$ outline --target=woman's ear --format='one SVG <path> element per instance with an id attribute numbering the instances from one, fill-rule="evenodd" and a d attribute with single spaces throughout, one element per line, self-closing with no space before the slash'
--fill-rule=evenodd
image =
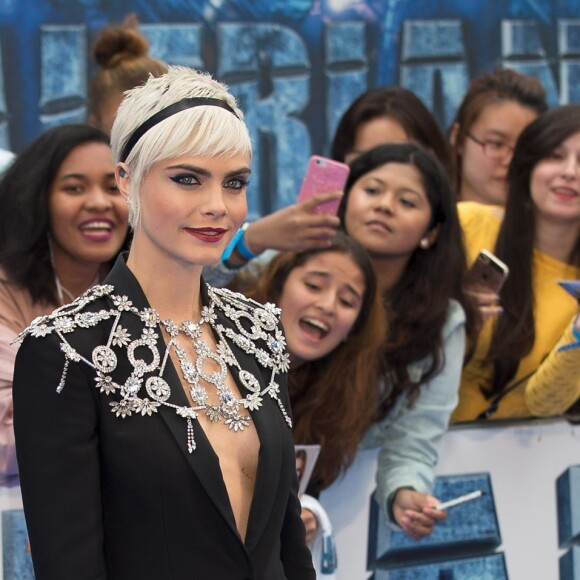
<path id="1" fill-rule="evenodd" d="M 462 155 L 462 146 L 459 145 L 457 141 L 458 141 L 459 129 L 460 129 L 459 125 L 456 121 L 451 127 L 449 135 L 449 139 L 451 146 L 457 146 L 458 148 L 458 153 Z"/>
<path id="2" fill-rule="evenodd" d="M 441 225 L 437 224 L 423 236 L 420 241 L 419 245 L 421 249 L 425 250 L 433 246 L 436 241 L 439 231 Z"/>
<path id="3" fill-rule="evenodd" d="M 130 179 L 128 167 L 125 163 L 118 163 L 115 169 L 115 177 L 120 193 L 127 199 L 129 195 Z"/>

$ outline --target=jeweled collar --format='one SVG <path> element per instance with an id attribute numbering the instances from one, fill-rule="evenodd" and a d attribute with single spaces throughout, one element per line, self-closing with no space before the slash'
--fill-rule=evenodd
<path id="1" fill-rule="evenodd" d="M 259 410 L 266 395 L 275 400 L 290 428 L 291 420 L 279 397 L 278 375 L 287 372 L 290 360 L 285 350 L 285 340 L 279 325 L 279 309 L 271 304 L 261 305 L 229 290 L 212 288 L 202 283 L 203 316 L 218 338 L 216 355 L 223 367 L 237 368 L 239 379 L 248 394 L 241 399 L 229 400 L 226 396 L 219 409 L 203 403 L 199 396 L 195 406 L 176 405 L 170 401 L 171 389 L 177 387 L 168 383 L 164 377 L 170 350 L 175 344 L 163 342 L 160 327 L 161 321 L 157 312 L 148 305 L 137 281 L 124 263 L 116 263 L 114 270 L 123 270 L 122 275 L 129 275 L 128 294 L 117 294 L 112 283 L 93 287 L 72 303 L 61 307 L 48 315 L 35 319 L 28 328 L 19 335 L 20 340 L 26 336 L 41 337 L 55 333 L 61 340 L 60 347 L 65 357 L 63 372 L 56 390 L 59 394 L 64 387 L 70 362 L 83 363 L 95 370 L 95 387 L 103 394 L 121 396 L 110 403 L 111 410 L 117 417 L 152 416 L 163 406 L 171 408 L 187 422 L 187 445 L 190 453 L 196 448 L 192 423 L 202 411 L 211 418 L 212 413 L 221 412 L 225 424 L 234 431 L 241 430 L 247 423 L 248 411 Z M 94 346 L 86 357 L 73 347 L 67 336 L 79 329 L 93 328 L 112 318 L 113 322 L 106 343 Z M 229 345 L 228 340 L 250 356 L 261 366 L 271 371 L 268 384 L 263 388 L 258 378 L 241 366 Z M 88 307 L 104 297 L 111 304 L 109 308 L 86 311 Z M 132 336 L 127 327 L 135 328 L 134 324 L 126 324 L 130 317 L 137 317 L 139 324 L 140 336 Z M 128 376 L 119 376 L 119 359 L 125 359 L 132 370 Z M 224 325 L 215 313 L 219 310 L 232 324 Z M 137 355 L 137 349 L 150 350 L 145 360 Z M 166 344 L 163 352 L 158 349 L 158 344 Z M 198 372 L 193 368 L 185 368 L 185 372 Z M 169 329 L 171 324 L 166 320 L 165 327 Z"/>

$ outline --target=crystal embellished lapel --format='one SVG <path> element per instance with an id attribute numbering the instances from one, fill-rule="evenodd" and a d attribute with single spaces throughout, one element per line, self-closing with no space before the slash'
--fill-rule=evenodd
<path id="1" fill-rule="evenodd" d="M 37 318 L 17 339 L 22 340 L 27 334 L 38 338 L 55 332 L 59 337 L 65 362 L 57 393 L 64 388 L 69 364 L 82 362 L 95 370 L 95 387 L 103 394 L 113 396 L 110 406 L 113 413 L 121 419 L 133 416 L 153 416 L 161 405 L 173 409 L 177 415 L 185 420 L 187 428 L 187 448 L 190 453 L 196 449 L 193 424 L 201 412 L 212 422 L 223 421 L 224 426 L 234 431 L 242 431 L 252 418 L 248 411 L 259 411 L 265 395 L 275 400 L 287 424 L 291 428 L 291 420 L 279 397 L 279 387 L 276 376 L 289 370 L 289 359 L 285 349 L 285 340 L 278 324 L 279 309 L 271 304 L 261 305 L 229 290 L 207 287 L 209 304 L 203 307 L 199 322 L 187 321 L 179 326 L 170 320 L 162 320 L 153 308 L 137 309 L 128 296 L 114 294 L 114 285 L 94 286 L 71 304 L 59 308 L 47 316 Z M 67 336 L 80 328 L 90 328 L 113 319 L 106 344 L 95 345 L 86 357 L 73 347 Z M 172 389 L 182 385 L 170 385 L 165 378 L 167 362 L 172 348 L 179 362 L 179 372 L 188 385 L 193 406 L 176 405 L 170 401 Z M 268 384 L 264 386 L 255 375 L 242 367 L 230 347 L 228 340 L 256 360 L 259 365 L 271 371 Z M 226 376 L 234 367 L 238 372 L 239 382 L 247 394 L 238 399 L 226 385 Z M 85 307 L 106 296 L 112 303 L 112 307 L 94 312 L 84 312 Z M 203 325 L 210 326 L 216 339 L 216 346 L 213 350 L 203 337 Z M 188 340 L 196 354 L 196 360 L 191 362 L 182 346 Z M 162 325 L 169 337 L 162 353 L 157 344 L 164 344 L 160 329 Z M 132 335 L 128 328 L 135 329 L 135 320 L 129 322 L 129 317 L 137 319 L 140 335 Z M 215 310 L 219 311 L 233 324 L 223 325 Z M 120 376 L 120 368 L 131 368 L 129 376 Z M 208 385 L 215 395 L 211 404 Z"/>

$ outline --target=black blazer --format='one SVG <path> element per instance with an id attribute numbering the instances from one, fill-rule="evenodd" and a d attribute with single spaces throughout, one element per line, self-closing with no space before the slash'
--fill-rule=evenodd
<path id="1" fill-rule="evenodd" d="M 13 386 L 15 435 L 25 513 L 37 580 L 89 579 L 132 580 L 250 580 L 315 579 L 300 515 L 292 434 L 275 400 L 265 395 L 262 408 L 251 413 L 260 441 L 259 462 L 245 543 L 238 534 L 217 457 L 199 425 L 193 422 L 197 449 L 190 454 L 187 449 L 186 422 L 169 407 L 162 406 L 150 416 L 116 417 L 109 404 L 120 399 L 119 394 L 102 394 L 95 386 L 95 370 L 82 362 L 70 362 L 62 392 L 56 393 L 65 361 L 56 333 L 41 337 L 26 336 L 17 356 Z M 120 257 L 105 283 L 115 286 L 114 294 L 127 296 L 139 310 L 149 306 L 139 284 Z M 78 352 L 89 359 L 96 344 L 106 344 L 113 322 L 112 318 L 90 328 L 77 328 L 65 337 Z M 240 364 L 267 384 L 271 370 L 260 367 L 251 355 L 229 343 Z M 189 405 L 170 359 L 164 377 L 172 387 L 170 402 L 183 406 Z M 137 316 L 130 316 L 123 325 L 133 337 L 139 337 L 143 325 Z M 112 307 L 111 297 L 100 297 L 83 310 L 94 312 Z M 122 383 L 133 368 L 120 358 L 116 371 Z M 290 410 L 284 374 L 280 376 L 280 396 L 285 409 Z M 218 320 L 225 326 L 236 327 L 217 307 Z M 234 368 L 233 374 L 243 395 L 245 391 Z M 207 292 L 202 281 L 202 301 L 207 304 Z M 162 337 L 158 337 L 159 353 L 165 352 Z"/>

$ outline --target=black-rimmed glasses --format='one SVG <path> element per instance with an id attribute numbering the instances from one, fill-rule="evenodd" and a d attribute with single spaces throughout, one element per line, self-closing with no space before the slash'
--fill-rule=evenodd
<path id="1" fill-rule="evenodd" d="M 483 153 L 488 159 L 496 161 L 504 160 L 513 154 L 514 148 L 506 143 L 498 140 L 481 140 L 477 138 L 469 132 L 466 132 L 466 136 L 482 147 Z"/>

